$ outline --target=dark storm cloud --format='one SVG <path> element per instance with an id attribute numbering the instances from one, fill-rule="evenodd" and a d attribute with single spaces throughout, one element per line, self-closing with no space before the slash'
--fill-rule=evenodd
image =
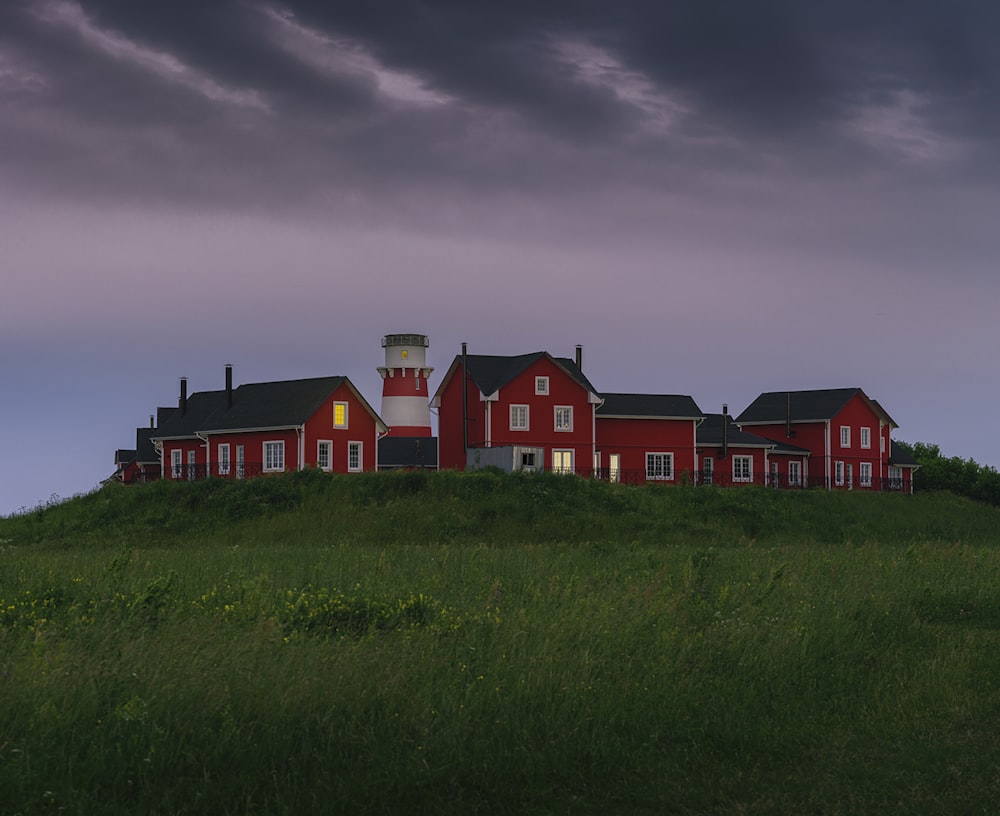
<path id="1" fill-rule="evenodd" d="M 553 191 L 612 185 L 704 184 L 704 172 L 866 173 L 872 168 L 927 172 L 943 161 L 990 175 L 997 121 L 998 57 L 990 37 L 1000 22 L 1000 11 L 980 3 L 652 2 L 395 2 L 164 2 L 32 0 L 0 9 L 0 136 L 4 149 L 0 173 L 23 185 L 85 194 L 136 195 L 191 202 L 294 198 L 300 201 L 389 188 L 418 189 L 425 185 Z M 386 84 L 395 78 L 410 88 L 394 95 Z"/>

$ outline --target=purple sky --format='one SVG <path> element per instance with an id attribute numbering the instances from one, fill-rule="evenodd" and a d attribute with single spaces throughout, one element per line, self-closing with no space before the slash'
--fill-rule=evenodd
<path id="1" fill-rule="evenodd" d="M 984 433 L 1000 400 L 998 362 L 1000 163 L 1000 5 L 970 0 L 812 3 L 537 0 L 484 4 L 457 0 L 328 2 L 6 0 L 0 7 L 0 416 L 6 463 L 0 474 L 0 515 L 94 488 L 158 405 L 176 405 L 179 376 L 189 376 L 191 391 L 222 388 L 224 363 L 234 363 L 235 383 L 347 374 L 378 409 L 383 333 L 426 332 L 435 388 L 462 341 L 481 355 L 584 349 L 584 371 L 600 390 L 690 394 L 705 411 L 741 410 L 762 390 L 861 387 L 900 424 L 895 438 L 939 443 L 944 453 L 1000 466 L 1000 436 Z"/>

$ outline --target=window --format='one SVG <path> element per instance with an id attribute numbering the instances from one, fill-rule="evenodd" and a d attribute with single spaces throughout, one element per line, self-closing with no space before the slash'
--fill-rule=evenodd
<path id="1" fill-rule="evenodd" d="M 182 470 L 183 454 L 180 449 L 173 449 L 171 452 L 171 477 L 174 479 L 178 479 L 182 478 Z"/>
<path id="2" fill-rule="evenodd" d="M 360 472 L 363 466 L 362 449 L 362 442 L 358 441 L 348 442 L 348 472 Z"/>
<path id="3" fill-rule="evenodd" d="M 549 395 L 549 376 L 535 376 L 535 395 Z"/>
<path id="4" fill-rule="evenodd" d="M 791 486 L 801 486 L 802 482 L 801 475 L 801 463 L 796 461 L 790 461 L 788 465 L 788 484 Z"/>
<path id="5" fill-rule="evenodd" d="M 752 482 L 752 456 L 733 456 L 733 482 Z"/>
<path id="6" fill-rule="evenodd" d="M 333 424 L 335 428 L 348 428 L 348 404 L 345 402 L 335 402 L 333 410 L 334 417 L 333 420 Z"/>
<path id="7" fill-rule="evenodd" d="M 284 457 L 284 441 L 270 441 L 263 443 L 264 459 L 264 472 L 270 472 L 283 471 L 285 466 Z"/>
<path id="8" fill-rule="evenodd" d="M 228 475 L 230 472 L 230 444 L 228 443 L 218 444 L 218 475 Z"/>
<path id="9" fill-rule="evenodd" d="M 620 454 L 614 453 L 609 455 L 609 481 L 616 483 L 620 481 Z"/>
<path id="10" fill-rule="evenodd" d="M 853 464 L 848 464 L 846 471 L 847 487 L 849 490 L 853 489 Z"/>
<path id="11" fill-rule="evenodd" d="M 860 485 L 863 487 L 871 487 L 872 481 L 871 479 L 872 469 L 871 463 L 865 462 L 859 463 L 859 473 Z"/>
<path id="12" fill-rule="evenodd" d="M 510 405 L 510 430 L 529 430 L 529 406 L 525 405 Z"/>
<path id="13" fill-rule="evenodd" d="M 665 452 L 656 452 L 652 453 L 646 452 L 646 480 L 671 480 L 674 478 L 673 471 L 673 453 Z"/>
<path id="14" fill-rule="evenodd" d="M 573 411 L 572 406 L 556 406 L 554 410 L 554 427 L 556 431 L 573 431 Z"/>
<path id="15" fill-rule="evenodd" d="M 593 476 L 596 478 L 600 478 L 601 472 L 601 452 L 596 450 L 594 454 L 593 469 Z"/>
<path id="16" fill-rule="evenodd" d="M 871 447 L 870 433 L 871 429 L 868 427 L 860 427 L 860 447 L 867 449 Z"/>
<path id="17" fill-rule="evenodd" d="M 571 474 L 574 472 L 573 461 L 573 450 L 557 450 L 552 451 L 552 469 L 554 473 Z"/>
<path id="18" fill-rule="evenodd" d="M 527 472 L 533 472 L 536 467 L 536 454 L 534 450 L 526 450 L 522 449 L 520 455 L 520 470 Z"/>
<path id="19" fill-rule="evenodd" d="M 847 448 L 851 446 L 850 435 L 850 426 L 840 426 L 840 447 Z"/>
<path id="20" fill-rule="evenodd" d="M 835 461 L 835 486 L 844 486 L 844 463 L 841 461 Z"/>
<path id="21" fill-rule="evenodd" d="M 236 474 L 238 479 L 243 479 L 245 475 L 245 445 L 236 445 L 236 462 L 237 472 Z"/>
<path id="22" fill-rule="evenodd" d="M 328 440 L 319 440 L 317 450 L 317 466 L 321 469 L 325 471 L 331 470 L 332 452 L 332 441 Z"/>
<path id="23" fill-rule="evenodd" d="M 903 486 L 902 469 L 897 466 L 889 466 L 888 471 L 888 486 L 890 490 L 901 490 Z"/>
<path id="24" fill-rule="evenodd" d="M 703 484 L 712 485 L 714 478 L 714 461 L 713 457 L 703 457 L 702 468 L 702 480 Z"/>

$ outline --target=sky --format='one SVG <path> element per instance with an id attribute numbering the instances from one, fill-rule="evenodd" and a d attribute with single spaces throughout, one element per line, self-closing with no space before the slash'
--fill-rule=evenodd
<path id="1" fill-rule="evenodd" d="M 192 391 L 222 388 L 226 363 L 234 365 L 234 384 L 344 374 L 379 409 L 384 333 L 427 333 L 433 390 L 463 342 L 476 354 L 583 353 L 583 370 L 600 391 L 690 394 L 704 411 L 739 413 L 762 391 L 860 387 L 900 425 L 893 438 L 938 444 L 944 454 L 1000 466 L 1000 434 L 987 433 L 1000 400 L 998 345 L 1000 214 L 1000 5 L 975 1 L 621 0 L 266 2 L 251 0 L 1 0 L 0 19 L 0 435 L 7 462 L 0 472 L 0 516 L 92 490 L 112 472 L 115 449 L 129 448 L 158 406 L 176 405 L 182 375 Z"/>

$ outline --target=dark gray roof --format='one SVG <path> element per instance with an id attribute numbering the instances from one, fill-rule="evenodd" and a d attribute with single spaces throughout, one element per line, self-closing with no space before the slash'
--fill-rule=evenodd
<path id="1" fill-rule="evenodd" d="M 136 454 L 135 458 L 137 462 L 144 463 L 159 462 L 160 458 L 153 444 L 152 439 L 157 433 L 156 429 L 148 428 L 137 428 L 136 435 Z"/>
<path id="2" fill-rule="evenodd" d="M 868 398 L 860 388 L 843 388 L 800 391 L 782 391 L 761 393 L 736 419 L 736 423 L 775 422 L 785 422 L 790 412 L 791 422 L 824 421 L 833 418 L 854 396 L 859 394 L 890 422 L 892 422 L 881 406 Z"/>
<path id="3" fill-rule="evenodd" d="M 775 447 L 777 443 L 769 439 L 741 430 L 730 415 L 726 415 L 727 427 L 727 445 L 737 447 Z M 696 436 L 697 445 L 713 447 L 722 445 L 723 429 L 723 414 L 708 414 L 697 429 Z"/>
<path id="4" fill-rule="evenodd" d="M 690 396 L 678 395 L 636 394 L 628 393 L 602 393 L 603 403 L 596 410 L 597 417 L 665 418 L 700 419 L 705 416 Z"/>
<path id="5" fill-rule="evenodd" d="M 355 396 L 372 412 L 380 424 L 381 420 L 344 376 L 327 377 L 273 382 L 244 384 L 233 390 L 231 406 L 227 405 L 226 390 L 193 393 L 187 400 L 187 409 L 182 415 L 179 410 L 151 437 L 158 439 L 192 437 L 198 432 L 212 432 L 290 427 L 304 424 L 331 394 L 347 382 Z"/>
<path id="6" fill-rule="evenodd" d="M 894 466 L 903 467 L 920 467 L 919 462 L 912 457 L 905 449 L 894 440 L 890 440 L 890 453 L 889 464 Z"/>
<path id="7" fill-rule="evenodd" d="M 438 441 L 436 437 L 386 436 L 378 439 L 378 469 L 403 468 L 436 468 L 438 464 Z"/>
<path id="8" fill-rule="evenodd" d="M 565 369 L 570 376 L 589 392 L 598 393 L 572 359 L 551 357 L 546 351 L 513 356 L 479 355 L 466 355 L 467 373 L 484 396 L 492 394 L 515 378 L 539 360 L 548 357 Z M 461 365 L 462 358 L 460 354 L 456 358 L 457 365 Z"/>
<path id="9" fill-rule="evenodd" d="M 115 452 L 114 463 L 119 466 L 125 465 L 135 460 L 137 451 L 129 449 L 117 449 Z"/>

